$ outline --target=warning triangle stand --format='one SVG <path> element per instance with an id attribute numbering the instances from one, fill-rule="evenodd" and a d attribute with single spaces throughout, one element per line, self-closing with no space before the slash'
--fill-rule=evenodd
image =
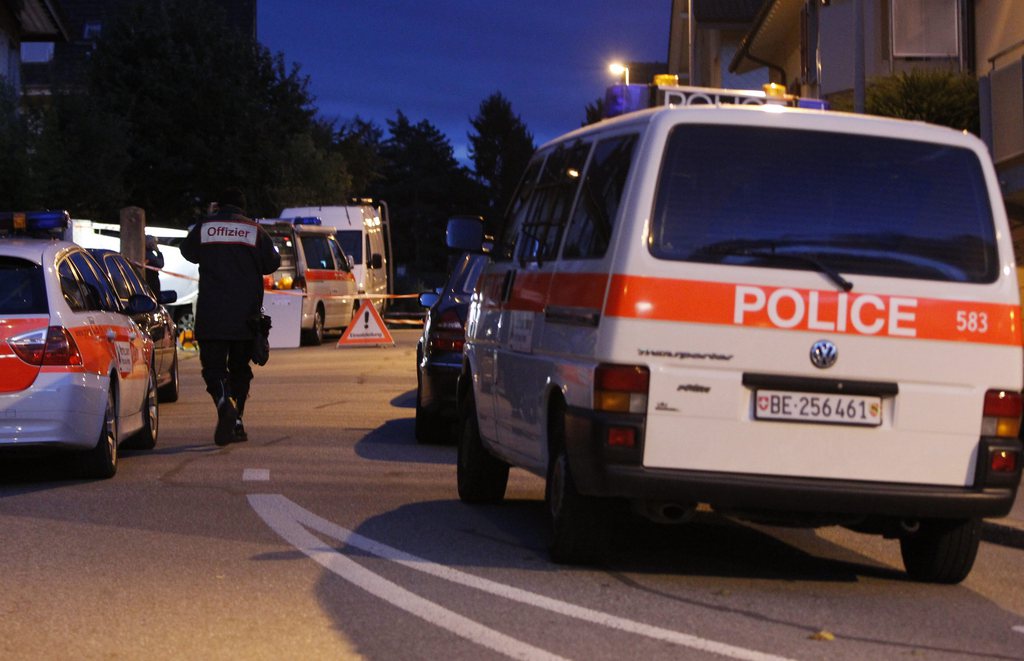
<path id="1" fill-rule="evenodd" d="M 395 342 L 378 312 L 369 299 L 365 299 L 337 343 L 338 348 L 349 346 L 372 346 L 387 345 L 394 346 Z"/>

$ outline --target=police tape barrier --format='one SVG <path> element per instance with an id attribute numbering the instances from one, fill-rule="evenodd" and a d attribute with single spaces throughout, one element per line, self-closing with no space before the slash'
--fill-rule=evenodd
<path id="1" fill-rule="evenodd" d="M 324 294 L 319 296 L 319 298 L 328 299 L 376 300 L 407 299 L 418 298 L 420 294 L 380 294 L 356 293 L 349 295 L 340 295 Z M 177 273 L 159 268 L 141 264 L 132 260 L 127 260 L 133 265 L 140 268 L 151 270 L 174 277 L 192 281 L 199 282 L 199 279 L 191 276 Z M 277 294 L 300 296 L 307 295 L 301 291 L 272 289 L 264 289 Z M 411 323 L 403 320 L 396 323 Z"/>

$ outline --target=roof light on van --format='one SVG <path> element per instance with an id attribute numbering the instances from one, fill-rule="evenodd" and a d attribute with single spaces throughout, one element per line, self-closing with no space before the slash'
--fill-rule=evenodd
<path id="1" fill-rule="evenodd" d="M 322 225 L 321 219 L 317 217 L 297 217 L 292 219 L 292 223 L 295 225 Z"/>

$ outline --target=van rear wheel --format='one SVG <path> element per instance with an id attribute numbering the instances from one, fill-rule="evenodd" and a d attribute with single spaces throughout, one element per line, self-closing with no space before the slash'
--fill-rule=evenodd
<path id="1" fill-rule="evenodd" d="M 948 584 L 959 583 L 968 575 L 973 566 L 979 546 L 981 523 L 978 519 L 956 520 L 935 519 L 922 521 L 917 531 L 900 539 L 901 553 L 908 576 L 918 581 Z"/>
<path id="2" fill-rule="evenodd" d="M 603 560 L 610 543 L 611 529 L 606 500 L 580 494 L 576 487 L 564 442 L 564 408 L 557 406 L 552 409 L 549 440 L 553 445 L 553 455 L 549 462 L 545 491 L 545 502 L 549 518 L 550 532 L 549 553 L 554 562 L 562 564 L 590 564 Z"/>

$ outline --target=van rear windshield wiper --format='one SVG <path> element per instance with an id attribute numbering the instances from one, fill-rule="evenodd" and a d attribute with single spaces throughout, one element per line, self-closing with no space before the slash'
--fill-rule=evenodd
<path id="1" fill-rule="evenodd" d="M 808 265 L 826 276 L 844 292 L 852 291 L 853 283 L 846 279 L 836 270 L 815 257 L 804 254 L 777 252 L 778 245 L 773 242 L 751 242 L 756 244 L 756 248 L 752 245 L 741 245 L 746 242 L 723 242 L 702 247 L 695 252 L 699 254 L 741 256 L 779 262 L 784 261 Z"/>

